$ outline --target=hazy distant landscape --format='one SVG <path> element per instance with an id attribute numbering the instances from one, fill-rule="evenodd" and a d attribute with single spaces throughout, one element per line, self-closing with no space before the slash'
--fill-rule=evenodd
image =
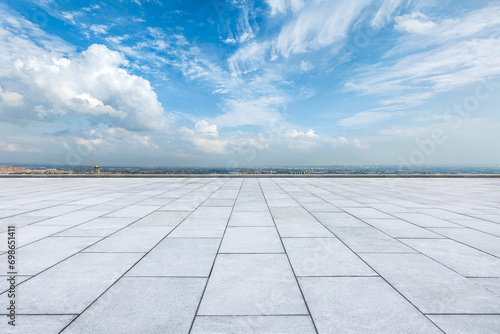
<path id="1" fill-rule="evenodd" d="M 235 168 L 215 167 L 211 168 L 189 167 L 126 167 L 100 166 L 100 175 L 141 174 L 198 174 L 202 175 L 207 174 L 219 174 L 223 175 L 238 174 L 287 174 L 294 175 L 313 174 L 324 175 L 335 174 L 384 175 L 389 174 L 406 175 L 410 174 L 425 175 L 462 175 L 460 174 L 471 175 L 477 174 L 484 175 L 500 175 L 500 166 L 427 166 L 414 166 L 406 167 L 395 165 L 377 165 L 371 166 L 305 166 L 301 167 L 293 166 L 249 168 Z M 6 173 L 2 173 L 0 169 L 0 175 L 7 174 L 94 174 L 94 166 L 64 166 L 40 165 L 22 166 L 20 165 L 12 167 L 26 167 L 26 172 Z"/>

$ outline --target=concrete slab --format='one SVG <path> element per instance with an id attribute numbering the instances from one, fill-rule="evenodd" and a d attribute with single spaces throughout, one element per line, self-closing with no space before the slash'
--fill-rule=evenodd
<path id="1" fill-rule="evenodd" d="M 220 239 L 210 238 L 174 238 L 168 237 L 161 242 L 126 274 L 129 276 L 175 276 L 198 277 L 208 277 L 214 261 L 220 243 Z"/>
<path id="2" fill-rule="evenodd" d="M 486 289 L 479 286 L 453 271 L 421 254 L 360 254 L 364 260 L 422 312 L 433 314 L 444 313 L 449 314 L 454 313 L 458 314 L 463 313 L 493 314 L 500 313 L 500 297 Z"/>
<path id="3" fill-rule="evenodd" d="M 301 334 L 312 334 L 316 333 L 314 326 L 309 316 L 197 316 L 194 323 L 191 334 L 215 334 L 238 333 L 244 334 L 265 333 L 278 333 Z"/>
<path id="4" fill-rule="evenodd" d="M 395 290 L 382 279 L 377 277 L 325 277 L 321 278 L 301 277 L 299 282 L 319 333 L 420 333 L 424 334 L 433 333 L 442 333 L 439 329 Z"/>
<path id="5" fill-rule="evenodd" d="M 307 315 L 308 312 L 285 254 L 220 254 L 217 258 L 198 312 L 199 315 Z"/>
<path id="6" fill-rule="evenodd" d="M 205 283 L 206 279 L 194 278 L 134 278 L 126 277 L 121 279 L 114 285 L 89 308 L 72 323 L 63 333 L 179 333 L 188 333 L 196 311 Z"/>
<path id="7" fill-rule="evenodd" d="M 446 333 L 461 334 L 468 334 L 472 333 L 477 334 L 498 334 L 500 327 L 500 315 L 431 315 L 428 317 Z"/>
<path id="8" fill-rule="evenodd" d="M 22 292 L 17 299 L 18 305 L 17 313 L 22 314 L 69 314 L 73 315 L 81 313 L 135 263 L 139 260 L 141 254 L 127 253 L 114 253 L 102 254 L 80 253 L 42 273 L 20 284 L 17 288 Z M 6 310 L 2 310 L 0 314 L 6 314 Z M 5 302 L 5 293 L 1 297 Z"/>
<path id="9" fill-rule="evenodd" d="M 335 238 L 283 238 L 283 242 L 296 276 L 377 276 L 377 274 L 370 268 L 353 252 L 348 248 L 339 240 Z"/>
<path id="10" fill-rule="evenodd" d="M 275 227 L 228 227 L 221 245 L 220 253 L 284 253 L 284 250 L 280 241 L 280 239 Z"/>

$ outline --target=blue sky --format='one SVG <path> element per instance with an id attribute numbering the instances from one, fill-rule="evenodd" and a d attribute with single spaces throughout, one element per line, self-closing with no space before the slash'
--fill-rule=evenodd
<path id="1" fill-rule="evenodd" d="M 500 115 L 500 5 L 498 1 L 370 0 L 224 0 L 188 1 L 132 0 L 110 1 L 0 0 L 0 163 L 89 164 L 139 166 L 244 166 L 385 164 L 500 164 Z"/>

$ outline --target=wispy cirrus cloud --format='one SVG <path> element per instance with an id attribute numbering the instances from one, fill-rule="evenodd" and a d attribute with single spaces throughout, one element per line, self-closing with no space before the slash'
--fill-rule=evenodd
<path id="1" fill-rule="evenodd" d="M 459 19 L 446 19 L 439 22 L 435 22 L 419 13 L 409 15 L 396 18 L 396 28 L 403 30 L 408 36 L 403 37 L 395 48 L 397 53 L 409 48 L 413 52 L 395 58 L 393 50 L 387 55 L 395 60 L 389 60 L 384 64 L 369 65 L 359 70 L 360 74 L 353 81 L 346 83 L 347 88 L 369 94 L 380 95 L 382 104 L 387 105 L 415 105 L 423 103 L 441 93 L 461 88 L 487 77 L 500 75 L 500 8 L 497 4 L 473 12 Z M 418 38 L 419 50 L 415 50 L 414 38 Z M 396 92 L 399 96 L 393 97 Z"/>

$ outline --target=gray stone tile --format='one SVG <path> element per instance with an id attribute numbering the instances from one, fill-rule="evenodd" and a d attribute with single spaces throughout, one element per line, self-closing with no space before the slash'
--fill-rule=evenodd
<path id="1" fill-rule="evenodd" d="M 15 327 L 8 325 L 8 318 L 4 316 L 0 324 L 0 333 L 9 334 L 47 333 L 58 333 L 77 316 L 75 315 L 16 315 Z"/>
<path id="2" fill-rule="evenodd" d="M 191 212 L 189 211 L 155 211 L 135 222 L 133 226 L 176 226 L 186 218 Z"/>
<path id="3" fill-rule="evenodd" d="M 34 225 L 49 225 L 70 226 L 75 226 L 102 216 L 108 212 L 104 211 L 84 210 L 80 210 L 78 211 L 69 213 L 43 220 L 36 223 Z"/>
<path id="4" fill-rule="evenodd" d="M 429 318 L 446 333 L 461 334 L 498 334 L 500 327 L 500 315 L 429 315 Z"/>
<path id="5" fill-rule="evenodd" d="M 18 300 L 18 314 L 79 314 L 108 288 L 140 258 L 141 254 L 116 254 L 99 254 L 79 253 L 54 267 L 19 285 L 20 294 Z M 5 314 L 6 310 L 1 312 Z"/>
<path id="6" fill-rule="evenodd" d="M 333 226 L 362 226 L 360 227 L 368 226 L 363 221 L 347 213 L 343 212 L 313 212 L 314 217 L 323 224 L 328 227 Z"/>
<path id="7" fill-rule="evenodd" d="M 278 234 L 275 227 L 228 227 L 224 236 L 220 250 L 220 253 L 283 253 L 284 251 Z"/>
<path id="8" fill-rule="evenodd" d="M 59 233 L 55 236 L 65 236 L 82 237 L 86 236 L 105 237 L 134 222 L 137 218 L 98 218 L 74 227 L 68 228 L 68 226 L 63 226 L 66 230 Z M 42 227 L 48 227 L 47 225 Z"/>
<path id="9" fill-rule="evenodd" d="M 312 218 L 311 214 L 306 210 L 303 208 L 299 206 L 295 207 L 281 206 L 272 206 L 268 207 L 270 208 L 272 215 L 275 219 L 288 218 Z"/>
<path id="10" fill-rule="evenodd" d="M 461 227 L 458 225 L 442 219 L 421 213 L 396 213 L 393 215 L 408 222 L 425 228 L 436 227 Z"/>
<path id="11" fill-rule="evenodd" d="M 304 315 L 308 314 L 305 304 L 285 254 L 220 254 L 217 258 L 198 312 L 199 315 Z"/>
<path id="12" fill-rule="evenodd" d="M 261 212 L 233 212 L 230 218 L 228 226 L 275 226 L 271 215 L 268 210 Z"/>
<path id="13" fill-rule="evenodd" d="M 265 202 L 264 200 L 260 201 L 253 201 L 249 200 L 244 202 L 238 202 L 238 200 L 233 208 L 233 212 L 266 212 L 269 210 L 268 206 Z"/>
<path id="14" fill-rule="evenodd" d="M 500 296 L 500 277 L 495 277 L 497 278 L 468 278 L 472 281 L 478 284 L 495 293 Z"/>
<path id="15" fill-rule="evenodd" d="M 203 217 L 220 218 L 224 218 L 228 219 L 230 217 L 232 209 L 231 207 L 200 207 L 191 213 L 190 217 L 196 218 L 197 217 Z"/>
<path id="16" fill-rule="evenodd" d="M 316 333 L 314 326 L 309 316 L 197 316 L 193 325 L 192 334 L 215 334 L 238 333 L 244 334 L 263 333 L 278 333 L 301 334 L 312 334 Z"/>
<path id="17" fill-rule="evenodd" d="M 299 282 L 319 333 L 420 333 L 424 334 L 431 333 L 442 333 L 439 329 L 381 278 L 375 277 L 323 277 L 319 278 L 307 277 L 301 277 Z"/>
<path id="18" fill-rule="evenodd" d="M 349 208 L 343 208 L 345 211 L 356 217 L 360 219 L 369 218 L 385 218 L 385 219 L 389 218 L 393 218 L 392 216 L 378 210 L 371 208 L 351 208 L 347 207 Z"/>
<path id="19" fill-rule="evenodd" d="M 82 209 L 83 209 L 87 206 L 73 205 L 58 205 L 51 207 L 32 211 L 28 213 L 25 214 L 28 216 L 48 216 L 53 217 L 58 216 L 72 212 Z"/>
<path id="20" fill-rule="evenodd" d="M 0 232 L 3 232 L 8 230 L 8 226 L 13 226 L 20 227 L 35 223 L 49 218 L 51 218 L 46 216 L 42 217 L 32 216 L 19 215 L 11 217 L 0 219 Z"/>
<path id="21" fill-rule="evenodd" d="M 121 209 L 120 209 L 106 215 L 106 217 L 135 217 L 140 218 L 146 216 L 152 212 L 160 208 L 160 206 L 153 206 L 135 205 L 131 205 Z"/>
<path id="22" fill-rule="evenodd" d="M 82 250 L 100 240 L 102 238 L 90 237 L 48 237 L 16 250 L 18 263 L 17 270 L 17 275 L 35 275 L 74 254 Z M 4 274 L 8 271 L 7 268 L 7 254 L 2 254 L 0 259 Z"/>
<path id="23" fill-rule="evenodd" d="M 160 243 L 128 272 L 127 275 L 132 276 L 180 276 L 203 277 L 208 277 L 214 261 L 220 243 L 220 239 L 210 238 L 174 238 L 168 237 Z"/>
<path id="24" fill-rule="evenodd" d="M 415 253 L 416 251 L 410 248 L 399 241 L 387 235 L 372 227 L 368 226 L 366 227 L 329 227 L 330 231 L 341 240 L 350 248 L 355 252 L 386 253 Z"/>
<path id="25" fill-rule="evenodd" d="M 228 220 L 227 218 L 208 218 L 197 217 L 193 218 L 189 217 L 170 234 L 170 237 L 209 237 L 222 238 L 225 229 L 227 224 Z"/>
<path id="26" fill-rule="evenodd" d="M 137 227 L 129 226 L 113 234 L 85 250 L 85 252 L 147 252 L 153 248 L 158 242 L 170 233 L 174 226 L 139 226 Z"/>
<path id="27" fill-rule="evenodd" d="M 29 225 L 31 226 L 26 226 L 16 229 L 16 244 L 18 248 L 24 246 L 28 244 L 44 238 L 55 234 L 63 230 L 68 228 L 68 226 L 39 226 Z M 3 251 L 7 251 L 7 242 L 0 243 L 0 249 Z M 7 240 L 7 232 L 3 232 L 5 233 L 0 233 L 0 240 Z"/>
<path id="28" fill-rule="evenodd" d="M 463 220 L 452 220 L 455 224 L 459 225 L 473 229 L 500 237 L 500 224 L 487 221 L 478 219 L 465 219 Z"/>
<path id="29" fill-rule="evenodd" d="M 193 278 L 122 278 L 112 287 L 94 304 L 72 323 L 63 333 L 172 333 L 188 333 L 205 284 L 205 279 Z"/>
<path id="30" fill-rule="evenodd" d="M 500 297 L 470 281 L 462 276 L 421 254 L 362 254 L 361 257 L 385 279 L 424 313 L 500 313 Z"/>
<path id="31" fill-rule="evenodd" d="M 276 218 L 275 222 L 278 229 L 281 237 L 323 237 L 327 238 L 329 237 L 333 238 L 334 236 L 331 232 L 320 223 L 316 220 L 312 218 L 307 219 L 301 218 L 290 218 L 286 219 L 280 218 Z"/>
<path id="32" fill-rule="evenodd" d="M 456 271 L 464 276 L 475 277 L 500 277 L 500 259 L 449 239 L 442 240 L 438 239 L 407 239 L 401 241 L 409 246 L 430 257 L 440 263 Z"/>
<path id="33" fill-rule="evenodd" d="M 438 235 L 423 228 L 399 219 L 364 219 L 364 222 L 374 227 L 395 238 L 443 238 L 443 236 Z"/>
<path id="34" fill-rule="evenodd" d="M 430 230 L 437 233 L 445 236 L 449 238 L 460 242 L 483 251 L 498 257 L 500 257 L 500 238 L 481 232 L 467 228 L 431 228 Z"/>
<path id="35" fill-rule="evenodd" d="M 208 198 L 202 205 L 202 207 L 208 206 L 211 207 L 233 207 L 235 200 L 234 198 Z"/>
<path id="36" fill-rule="evenodd" d="M 371 269 L 354 253 L 350 250 L 336 238 L 283 238 L 284 245 L 296 276 L 377 276 L 377 274 Z"/>

